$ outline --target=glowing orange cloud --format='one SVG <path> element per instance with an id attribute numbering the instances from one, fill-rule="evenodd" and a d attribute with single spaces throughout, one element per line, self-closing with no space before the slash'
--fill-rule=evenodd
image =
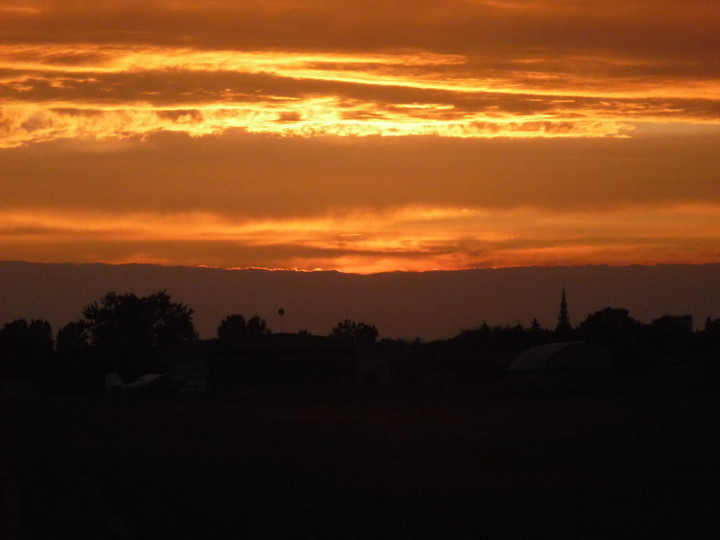
<path id="1" fill-rule="evenodd" d="M 481 209 L 408 207 L 384 212 L 362 211 L 320 218 L 286 220 L 234 221 L 209 214 L 158 214 L 96 215 L 31 211 L 0 212 L 0 237 L 8 253 L 21 253 L 33 244 L 52 245 L 112 244 L 120 252 L 125 244 L 136 250 L 122 255 L 99 257 L 108 262 L 145 262 L 207 264 L 206 258 L 192 260 L 143 252 L 153 245 L 185 245 L 192 249 L 200 243 L 242 247 L 252 251 L 254 257 L 263 250 L 268 250 L 264 260 L 251 263 L 241 256 L 236 259 L 231 249 L 212 262 L 222 267 L 255 266 L 275 267 L 272 250 L 292 252 L 285 262 L 290 267 L 307 270 L 327 268 L 358 272 L 397 270 L 457 269 L 478 266 L 504 267 L 529 265 L 606 263 L 620 264 L 680 261 L 697 263 L 715 260 L 720 246 L 720 206 L 695 206 L 650 210 L 625 209 L 613 212 L 573 214 L 561 217 L 523 208 L 501 213 Z M 573 235 L 567 235 L 567 222 L 573 222 Z"/>
<path id="2" fill-rule="evenodd" d="M 0 45 L 0 67 L 8 73 L 0 83 L 9 99 L 1 109 L 0 147 L 87 135 L 99 139 L 141 136 L 160 131 L 176 131 L 198 136 L 220 134 L 229 129 L 300 136 L 337 135 L 437 135 L 447 137 L 575 137 L 630 136 L 633 122 L 674 122 L 681 119 L 720 126 L 710 110 L 699 116 L 688 108 L 693 100 L 720 100 L 720 83 L 707 80 L 659 81 L 617 77 L 608 78 L 578 77 L 573 71 L 552 74 L 519 69 L 488 77 L 481 68 L 472 76 L 465 56 L 424 53 L 385 55 L 371 54 L 211 51 L 149 47 L 122 48 L 81 44 L 37 47 L 25 45 Z M 174 87 L 142 90 L 134 87 L 145 78 L 178 80 Z M 197 78 L 188 78 L 189 72 L 208 77 L 213 86 L 197 87 Z M 363 97 L 364 87 L 374 88 L 376 98 Z M 247 85 L 266 84 L 267 91 L 259 93 Z M 287 84 L 302 84 L 310 86 L 288 92 Z M 585 59 L 571 59 L 570 63 L 583 63 Z M 334 85 L 312 89 L 314 84 Z M 484 100 L 470 106 L 479 95 Z"/>
<path id="3" fill-rule="evenodd" d="M 161 262 L 165 264 L 323 268 L 360 271 L 552 264 L 694 262 L 719 261 L 720 73 L 720 4 L 707 0 L 629 2 L 622 0 L 571 2 L 564 0 L 422 0 L 409 7 L 381 0 L 357 0 L 352 7 L 330 0 L 229 2 L 188 0 L 65 2 L 8 0 L 0 6 L 0 242 L 3 259 Z"/>

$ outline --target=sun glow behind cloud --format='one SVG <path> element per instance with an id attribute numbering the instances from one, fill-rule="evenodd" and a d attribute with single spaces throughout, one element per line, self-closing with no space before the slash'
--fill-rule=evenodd
<path id="1" fill-rule="evenodd" d="M 550 216 L 537 210 L 520 208 L 503 212 L 478 209 L 439 207 L 410 207 L 380 212 L 369 210 L 305 219 L 230 220 L 217 215 L 197 213 L 162 214 L 146 213 L 112 214 L 62 213 L 37 210 L 0 212 L 0 239 L 11 257 L 26 257 L 34 244 L 55 245 L 62 254 L 93 246 L 99 251 L 88 251 L 79 258 L 83 262 L 170 262 L 170 258 L 149 253 L 177 252 L 185 264 L 227 266 L 228 258 L 222 255 L 211 261 L 203 250 L 193 254 L 199 244 L 219 246 L 246 267 L 255 266 L 274 268 L 282 261 L 286 267 L 301 269 L 329 268 L 358 272 L 441 269 L 464 267 L 495 267 L 589 263 L 624 264 L 635 262 L 712 262 L 720 248 L 720 206 L 691 206 L 650 211 L 641 209 Z M 614 225 L 605 238 L 595 234 L 609 220 Z M 568 220 L 573 222 L 573 235 L 558 241 L 566 232 Z"/>

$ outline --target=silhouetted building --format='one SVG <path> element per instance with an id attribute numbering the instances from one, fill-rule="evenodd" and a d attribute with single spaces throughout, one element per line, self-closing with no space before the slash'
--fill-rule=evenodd
<path id="1" fill-rule="evenodd" d="M 534 346 L 517 355 L 508 366 L 508 371 L 513 372 L 555 371 L 566 370 L 582 370 L 605 369 L 611 366 L 611 357 L 609 352 L 586 342 L 578 341 L 570 342 L 557 342 Z"/>
<path id="2" fill-rule="evenodd" d="M 720 319 L 713 319 L 708 316 L 705 322 L 705 331 L 716 333 L 714 332 L 720 332 Z"/>
<path id="3" fill-rule="evenodd" d="M 559 317 L 558 324 L 556 328 L 556 332 L 561 333 L 565 333 L 569 332 L 573 329 L 570 324 L 566 298 L 565 288 L 563 286 L 560 307 L 560 312 Z"/>
<path id="4" fill-rule="evenodd" d="M 551 392 L 570 392 L 574 394 L 579 391 L 591 390 L 603 384 L 612 365 L 613 360 L 611 351 L 586 342 L 569 341 L 544 344 L 527 349 L 513 359 L 508 367 L 508 374 L 513 387 L 524 391 Z"/>

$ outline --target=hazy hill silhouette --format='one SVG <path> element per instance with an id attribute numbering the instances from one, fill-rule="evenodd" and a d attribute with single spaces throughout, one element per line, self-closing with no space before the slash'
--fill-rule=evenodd
<path id="1" fill-rule="evenodd" d="M 700 265 L 537 267 L 413 273 L 404 272 L 363 275 L 322 272 L 235 270 L 147 265 L 65 264 L 45 264 L 5 261 L 0 263 L 0 324 L 19 318 L 41 318 L 49 320 L 55 330 L 78 318 L 84 306 L 110 291 L 143 295 L 165 290 L 177 301 L 195 309 L 195 325 L 201 337 L 213 337 L 222 318 L 231 313 L 256 314 L 265 319 L 272 331 L 279 331 L 278 308 L 284 308 L 284 331 L 306 330 L 326 336 L 339 320 L 350 319 L 365 321 L 376 326 L 383 337 L 436 339 L 454 336 L 462 329 L 478 327 L 485 321 L 494 324 L 530 324 L 535 317 L 543 327 L 554 328 L 557 322 L 561 288 L 565 285 L 571 324 L 576 325 L 590 313 L 610 305 L 623 306 L 639 321 L 648 322 L 665 314 L 692 314 L 697 326 L 707 317 L 720 318 L 720 264 Z"/>

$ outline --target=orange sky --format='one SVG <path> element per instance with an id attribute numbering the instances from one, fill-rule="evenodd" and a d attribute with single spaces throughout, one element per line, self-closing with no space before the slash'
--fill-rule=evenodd
<path id="1" fill-rule="evenodd" d="M 257 0 L 249 1 L 131 0 L 0 0 L 0 258 L 44 262 L 145 262 L 226 267 L 319 268 L 361 272 L 539 265 L 720 262 L 720 3 L 714 0 L 594 0 L 426 0 L 402 1 Z"/>

